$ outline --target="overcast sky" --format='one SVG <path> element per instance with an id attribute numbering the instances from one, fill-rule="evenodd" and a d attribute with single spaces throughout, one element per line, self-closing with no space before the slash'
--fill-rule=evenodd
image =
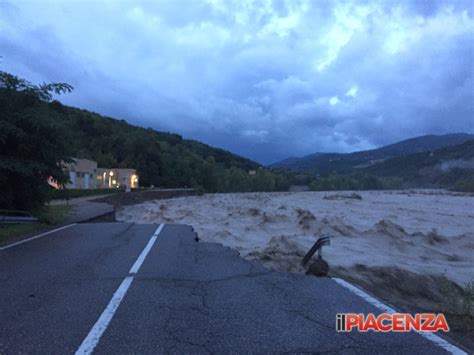
<path id="1" fill-rule="evenodd" d="M 61 98 L 62 102 L 122 119 L 143 126 L 172 132 L 229 150 L 264 163 L 317 152 L 347 152 L 375 147 L 418 135 L 454 132 L 474 132 L 474 1 L 334 1 L 248 1 L 244 0 L 96 1 L 0 1 L 0 69 L 26 78 L 33 82 L 53 81 L 68 82 L 76 88 L 74 92 Z"/>

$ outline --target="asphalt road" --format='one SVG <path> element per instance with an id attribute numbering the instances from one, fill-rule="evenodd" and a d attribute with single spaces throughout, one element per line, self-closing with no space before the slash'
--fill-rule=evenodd
<path id="1" fill-rule="evenodd" d="M 338 333 L 335 329 L 337 312 L 377 313 L 381 311 L 332 279 L 274 272 L 239 257 L 237 252 L 217 244 L 197 242 L 192 227 L 181 225 L 166 225 L 156 238 L 157 225 L 142 225 L 122 223 L 79 224 L 31 241 L 0 251 L 0 354 L 30 353 L 59 354 L 80 352 L 111 353 L 192 353 L 281 352 L 388 353 L 405 353 L 430 354 L 447 353 L 444 349 L 416 333 Z"/>

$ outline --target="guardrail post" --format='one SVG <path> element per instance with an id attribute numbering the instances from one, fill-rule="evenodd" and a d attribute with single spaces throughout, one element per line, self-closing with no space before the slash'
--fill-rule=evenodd
<path id="1" fill-rule="evenodd" d="M 324 236 L 319 238 L 305 256 L 302 261 L 302 266 L 306 265 L 313 255 L 318 251 L 318 258 L 322 260 L 322 246 L 326 245 L 330 245 L 330 236 Z"/>
<path id="2" fill-rule="evenodd" d="M 318 257 L 316 261 L 312 264 L 311 264 L 307 273 L 312 274 L 318 276 L 326 276 L 329 270 L 329 266 L 327 262 L 322 258 L 322 247 L 326 245 L 330 245 L 330 236 L 325 236 L 319 238 L 305 256 L 302 261 L 302 265 L 305 266 L 316 252 L 318 252 Z"/>

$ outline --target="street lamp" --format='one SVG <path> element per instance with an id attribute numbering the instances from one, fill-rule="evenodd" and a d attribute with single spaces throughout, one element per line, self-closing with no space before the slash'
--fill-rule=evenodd
<path id="1" fill-rule="evenodd" d="M 112 176 L 114 175 L 113 171 L 110 171 L 109 174 L 109 188 L 113 187 L 112 186 Z"/>

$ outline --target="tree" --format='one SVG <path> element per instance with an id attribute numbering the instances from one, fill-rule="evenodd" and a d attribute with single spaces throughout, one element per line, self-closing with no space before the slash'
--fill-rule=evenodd
<path id="1" fill-rule="evenodd" d="M 54 116 L 59 114 L 48 107 L 48 102 L 52 101 L 53 94 L 60 94 L 70 92 L 74 89 L 69 84 L 57 83 L 34 85 L 14 75 L 0 71 L 0 208 L 7 209 L 30 209 L 40 206 L 45 202 L 49 188 L 47 181 L 50 176 L 59 183 L 67 183 L 67 178 L 62 171 L 61 162 L 70 160 L 70 155 L 67 132 L 61 124 L 61 120 Z"/>
<path id="2" fill-rule="evenodd" d="M 12 93 L 12 92 L 24 94 L 38 101 L 48 102 L 52 100 L 52 94 L 54 93 L 59 94 L 72 92 L 73 88 L 72 86 L 66 83 L 51 83 L 47 84 L 45 83 L 38 85 L 34 85 L 27 81 L 9 73 L 0 71 L 0 89 L 7 93 Z"/>

